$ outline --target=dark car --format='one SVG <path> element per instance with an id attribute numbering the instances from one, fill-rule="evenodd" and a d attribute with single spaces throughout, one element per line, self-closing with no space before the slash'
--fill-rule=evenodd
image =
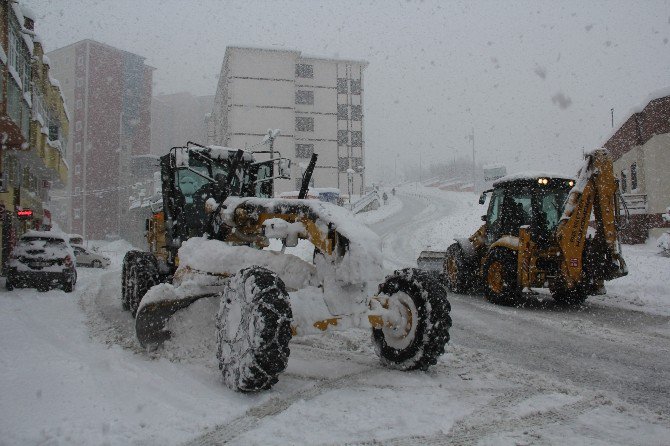
<path id="1" fill-rule="evenodd" d="M 15 287 L 33 287 L 45 291 L 51 288 L 60 287 L 66 292 L 72 292 L 77 279 L 76 260 L 72 247 L 69 245 L 67 236 L 56 232 L 29 231 L 19 239 L 12 252 L 9 262 L 6 283 L 7 290 L 11 290 Z"/>

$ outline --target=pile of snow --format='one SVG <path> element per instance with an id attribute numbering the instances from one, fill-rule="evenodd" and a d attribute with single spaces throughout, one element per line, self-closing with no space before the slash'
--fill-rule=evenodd
<path id="1" fill-rule="evenodd" d="M 362 212 L 355 215 L 356 220 L 365 224 L 370 225 L 380 222 L 396 214 L 401 211 L 403 206 L 402 202 L 398 197 L 391 194 L 390 191 L 386 191 L 388 198 L 387 204 L 385 206 L 381 200 L 382 205 L 377 209 L 365 212 Z"/>

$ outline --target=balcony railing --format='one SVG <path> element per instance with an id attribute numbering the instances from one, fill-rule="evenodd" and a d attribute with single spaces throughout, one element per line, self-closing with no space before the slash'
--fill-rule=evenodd
<path id="1" fill-rule="evenodd" d="M 646 214 L 648 205 L 647 204 L 647 194 L 623 194 L 623 198 L 625 205 L 627 209 L 630 214 Z"/>

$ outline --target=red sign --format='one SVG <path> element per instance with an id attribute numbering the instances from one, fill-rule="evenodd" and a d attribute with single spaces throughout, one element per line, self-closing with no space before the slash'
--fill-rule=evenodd
<path id="1" fill-rule="evenodd" d="M 33 210 L 31 209 L 23 209 L 17 211 L 17 215 L 19 219 L 29 219 L 33 217 Z"/>
<path id="2" fill-rule="evenodd" d="M 576 258 L 571 258 L 570 261 L 570 266 L 574 268 L 578 267 L 578 259 Z"/>

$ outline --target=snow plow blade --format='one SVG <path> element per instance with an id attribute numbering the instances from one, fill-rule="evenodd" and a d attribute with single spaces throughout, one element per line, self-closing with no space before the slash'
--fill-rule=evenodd
<path id="1" fill-rule="evenodd" d="M 155 349 L 165 341 L 169 339 L 171 335 L 170 331 L 166 329 L 166 325 L 171 316 L 178 311 L 187 307 L 199 299 L 218 295 L 218 293 L 203 294 L 183 297 L 176 299 L 167 299 L 151 302 L 141 305 L 137 312 L 135 321 L 136 335 L 141 346 L 148 349 Z"/>

